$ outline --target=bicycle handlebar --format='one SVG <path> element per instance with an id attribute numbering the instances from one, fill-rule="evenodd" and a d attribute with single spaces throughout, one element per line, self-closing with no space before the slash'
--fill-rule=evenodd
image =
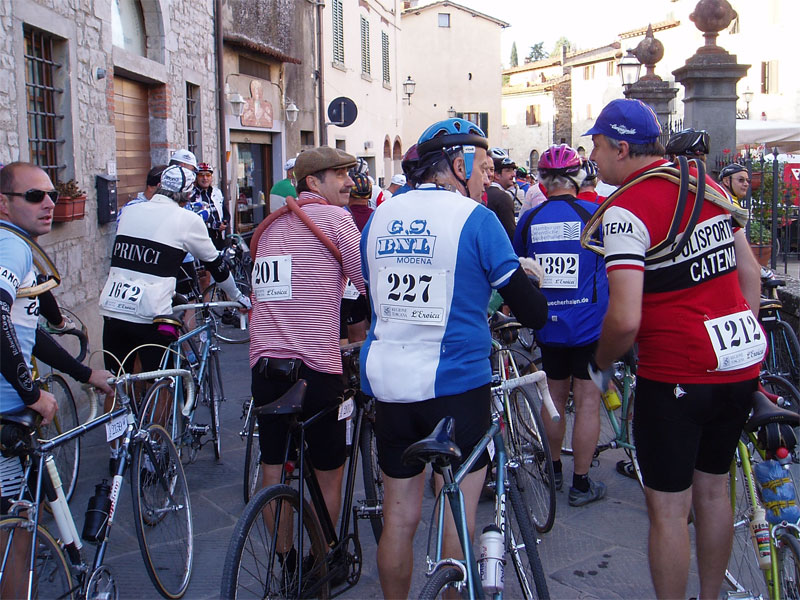
<path id="1" fill-rule="evenodd" d="M 192 303 L 176 305 L 172 307 L 173 313 L 181 313 L 191 309 L 225 308 L 241 309 L 245 307 L 237 301 L 212 301 L 214 302 Z M 247 328 L 246 313 L 239 312 L 239 319 L 240 329 L 243 331 Z"/>
<path id="2" fill-rule="evenodd" d="M 546 377 L 546 373 L 540 370 L 535 372 L 501 382 L 498 387 L 504 391 L 509 391 L 515 388 L 535 383 L 542 398 L 543 404 L 554 423 L 560 421 L 561 417 L 554 404 L 547 385 Z"/>
<path id="3" fill-rule="evenodd" d="M 79 340 L 80 348 L 77 356 L 73 357 L 79 362 L 83 362 L 88 352 L 88 337 L 85 331 L 76 327 L 60 331 L 51 327 L 43 327 L 44 331 L 52 335 L 56 335 L 60 336 L 65 335 L 70 335 L 74 336 Z"/>
<path id="4" fill-rule="evenodd" d="M 114 386 L 122 383 L 164 378 L 165 377 L 181 377 L 186 387 L 186 399 L 183 407 L 181 411 L 184 416 L 188 416 L 191 412 L 194 403 L 195 389 L 195 384 L 190 371 L 186 369 L 163 369 L 154 371 L 144 372 L 136 374 L 126 374 L 119 377 L 109 378 L 107 381 L 109 385 Z"/>

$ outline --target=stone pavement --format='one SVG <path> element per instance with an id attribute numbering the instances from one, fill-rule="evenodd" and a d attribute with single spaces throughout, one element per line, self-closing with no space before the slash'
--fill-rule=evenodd
<path id="1" fill-rule="evenodd" d="M 567 491 L 571 477 L 571 459 L 565 458 L 565 490 L 558 493 L 558 507 L 554 529 L 544 535 L 539 547 L 553 598 L 649 598 L 653 596 L 646 559 L 647 522 L 643 495 L 637 483 L 616 473 L 614 463 L 625 455 L 620 449 L 603 452 L 590 475 L 607 483 L 609 492 L 605 499 L 582 508 L 570 508 L 567 503 Z M 194 517 L 195 547 L 193 574 L 186 598 L 217 598 L 225 555 L 234 524 L 243 509 L 242 480 L 245 444 L 239 439 L 241 404 L 249 395 L 249 372 L 246 346 L 223 345 L 222 368 L 228 401 L 222 408 L 223 443 L 222 462 L 216 463 L 210 446 L 201 450 L 196 462 L 186 467 Z M 133 527 L 130 485 L 124 485 L 120 505 L 111 536 L 107 563 L 118 583 L 121 599 L 158 597 L 145 571 Z M 79 485 L 71 503 L 80 532 L 87 502 L 96 484 L 107 475 L 108 456 L 103 433 L 96 430 L 83 439 Z M 368 523 L 361 521 L 359 525 L 364 564 L 360 582 L 342 598 L 381 598 L 375 562 L 376 545 Z M 425 579 L 423 570 L 427 533 L 433 503 L 431 493 L 427 492 L 421 524 L 415 542 L 416 569 L 410 597 L 418 596 Z M 478 524 L 481 529 L 492 520 L 493 503 L 484 501 L 479 508 Z M 505 597 L 514 597 L 515 577 L 512 566 L 507 565 L 506 576 L 510 593 Z M 697 594 L 696 576 L 692 573 L 687 597 Z M 363 497 L 358 473 L 356 498 Z"/>

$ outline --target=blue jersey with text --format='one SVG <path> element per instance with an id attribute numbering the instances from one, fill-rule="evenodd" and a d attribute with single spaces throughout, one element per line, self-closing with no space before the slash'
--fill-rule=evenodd
<path id="1" fill-rule="evenodd" d="M 31 356 L 35 340 L 39 309 L 38 297 L 17 298 L 18 289 L 35 285 L 36 279 L 30 247 L 21 237 L 11 232 L 0 229 L 0 287 L 15 300 L 11 308 L 11 315 L 16 337 L 28 368 L 31 368 Z M 11 414 L 24 408 L 24 403 L 15 388 L 0 374 L 0 414 Z M 3 221 L 4 225 L 14 227 L 11 223 Z"/>
<path id="2" fill-rule="evenodd" d="M 534 258 L 541 264 L 544 272 L 540 287 L 548 302 L 548 323 L 535 334 L 541 344 L 565 347 L 574 347 L 590 344 L 599 338 L 603 319 L 608 307 L 608 282 L 603 258 L 581 246 L 580 235 L 586 222 L 597 208 L 595 204 L 567 195 L 552 197 L 540 205 L 525 212 L 520 218 L 513 242 L 514 249 L 518 255 Z"/>
<path id="3" fill-rule="evenodd" d="M 486 384 L 491 380 L 490 361 L 491 338 L 485 314 L 492 288 L 502 288 L 520 265 L 506 233 L 494 213 L 467 197 L 425 184 L 404 194 L 402 201 L 384 203 L 376 209 L 362 234 L 361 249 L 362 269 L 369 292 L 373 314 L 371 327 L 361 352 L 362 390 L 385 402 L 413 402 L 464 392 Z"/>

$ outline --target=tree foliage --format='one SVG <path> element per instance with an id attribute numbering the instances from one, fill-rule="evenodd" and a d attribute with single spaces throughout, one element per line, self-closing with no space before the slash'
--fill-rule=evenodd
<path id="1" fill-rule="evenodd" d="M 540 42 L 532 46 L 531 46 L 529 54 L 526 58 L 526 62 L 531 62 L 540 60 L 548 58 L 549 54 L 543 48 L 544 42 Z"/>
<path id="2" fill-rule="evenodd" d="M 516 42 L 513 42 L 512 44 L 510 60 L 510 67 L 518 67 L 518 54 L 517 49 Z"/>
<path id="3" fill-rule="evenodd" d="M 568 52 L 575 49 L 574 45 L 567 37 L 563 36 L 556 41 L 553 50 L 550 54 L 555 56 L 560 55 L 562 46 L 565 46 L 567 51 Z"/>

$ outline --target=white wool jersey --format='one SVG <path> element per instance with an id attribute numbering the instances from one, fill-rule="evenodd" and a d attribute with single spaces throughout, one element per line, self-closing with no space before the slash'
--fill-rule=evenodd
<path id="1" fill-rule="evenodd" d="M 178 269 L 188 251 L 203 263 L 213 262 L 220 254 L 211 241 L 204 221 L 198 214 L 181 208 L 175 201 L 157 193 L 150 201 L 127 207 L 120 220 L 112 251 L 111 268 L 99 301 L 101 315 L 137 323 L 151 323 L 155 316 L 171 313 L 172 298 L 174 294 Z"/>
<path id="2" fill-rule="evenodd" d="M 371 328 L 361 351 L 362 390 L 385 402 L 414 402 L 468 391 L 491 381 L 490 360 L 491 338 L 487 322 L 487 308 L 492 288 L 504 287 L 520 265 L 508 237 L 494 213 L 467 197 L 425 184 L 417 189 L 405 193 L 400 200 L 381 204 L 373 214 L 362 234 L 361 248 L 362 268 L 369 290 L 372 309 Z"/>

